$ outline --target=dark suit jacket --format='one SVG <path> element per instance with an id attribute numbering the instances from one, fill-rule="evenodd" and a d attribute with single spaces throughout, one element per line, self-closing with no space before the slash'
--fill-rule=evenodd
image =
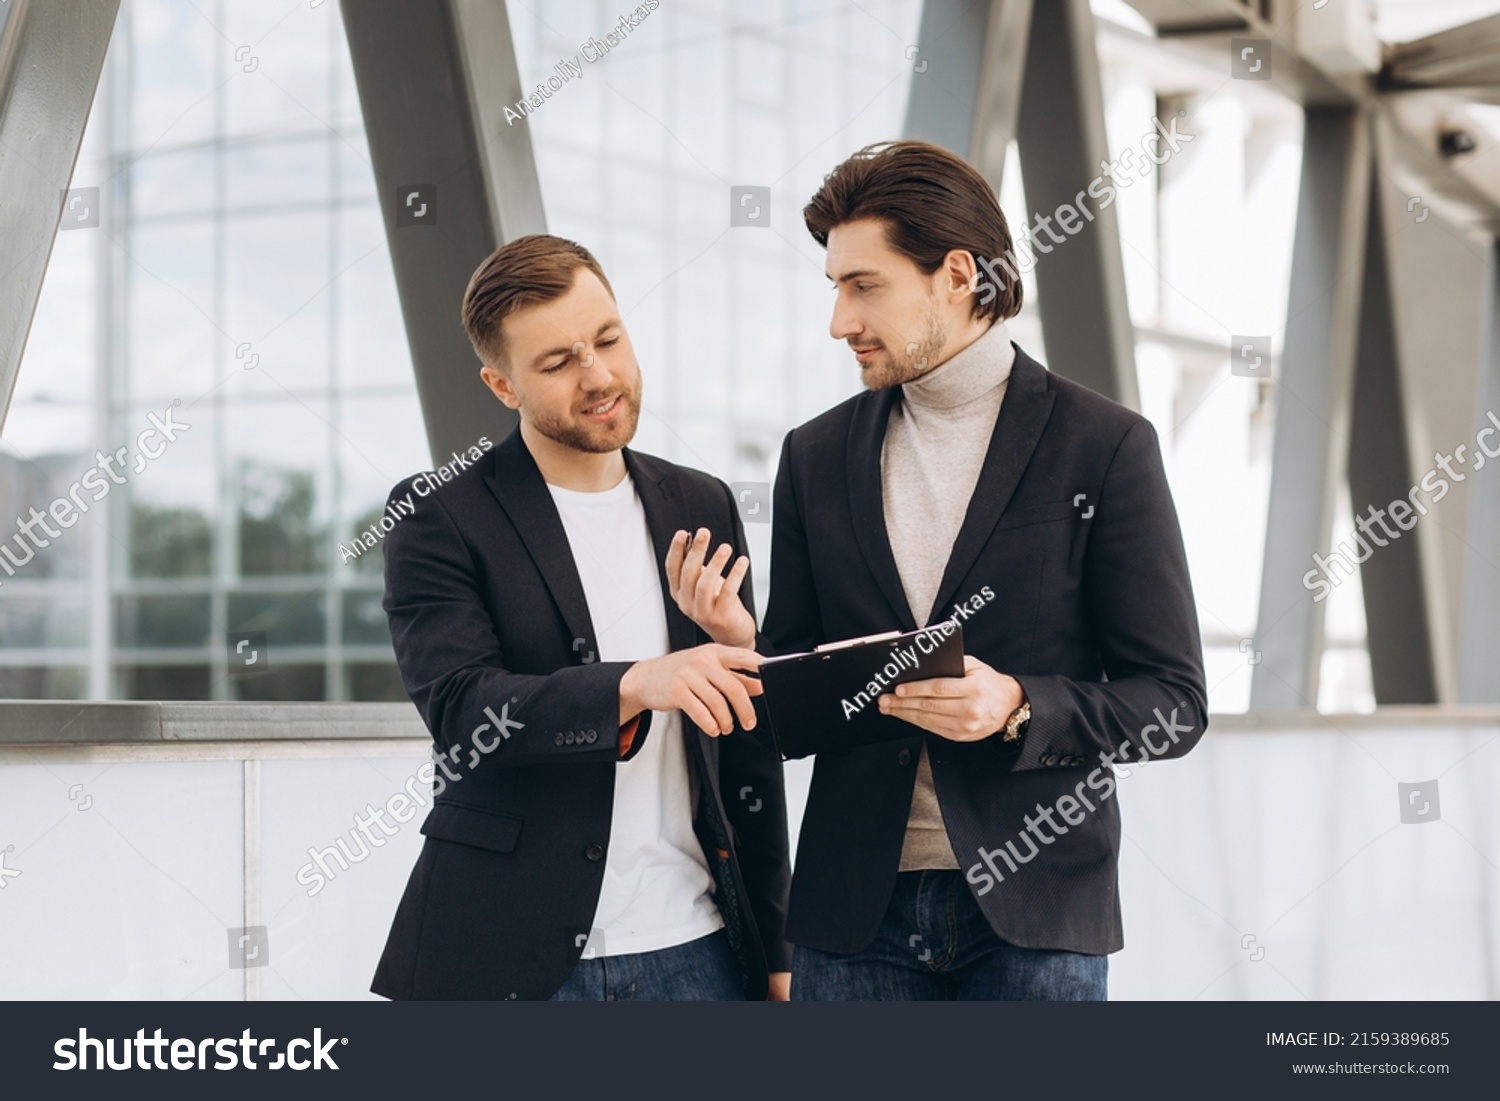
<path id="1" fill-rule="evenodd" d="M 1007 751 L 998 736 L 971 743 L 955 743 L 912 727 L 910 738 L 817 756 L 799 842 L 787 935 L 793 942 L 845 955 L 871 943 L 894 888 L 920 747 L 926 743 L 947 831 L 961 869 L 996 933 L 1019 946 L 1103 954 L 1124 945 L 1116 884 L 1120 829 L 1114 780 L 1099 758 L 1129 740 L 1131 762 L 1144 743 L 1167 757 L 1185 754 L 1204 732 L 1207 714 L 1200 636 L 1182 540 L 1153 428 L 1145 418 L 1049 371 L 1019 349 L 977 486 L 944 572 L 933 620 L 960 616 L 966 652 L 1020 681 L 1032 707 L 1032 721 L 1018 748 Z M 803 651 L 829 641 L 918 625 L 907 605 L 884 525 L 881 446 L 899 388 L 859 394 L 787 435 L 775 487 L 771 594 L 764 626 L 764 642 L 775 652 Z M 1025 825 L 1041 805 L 1066 832 Z M 998 852 L 1009 842 L 1015 845 L 1014 870 Z M 1160 729 L 1159 713 L 1174 723 L 1170 739 Z"/>
<path id="2" fill-rule="evenodd" d="M 435 491 L 409 477 L 392 490 L 391 504 L 411 493 L 416 508 L 385 536 L 386 611 L 404 684 L 456 780 L 437 774 L 433 806 L 421 829 L 427 839 L 400 903 L 371 990 L 388 998 L 545 999 L 557 991 L 579 960 L 599 896 L 609 844 L 615 776 L 652 736 L 647 711 L 621 764 L 618 685 L 630 662 L 595 661 L 595 631 L 560 516 L 518 430 Z M 698 799 L 694 827 L 716 882 L 716 899 L 742 971 L 747 998 L 765 997 L 767 969 L 789 970 L 790 952 L 782 933 L 790 874 L 782 770 L 765 723 L 718 738 L 706 736 L 684 716 L 683 732 Z M 710 641 L 668 598 L 663 563 L 673 532 L 702 526 L 743 553 L 744 534 L 729 488 L 716 478 L 626 449 L 623 455 L 644 508 L 659 563 L 671 645 L 674 651 Z"/>

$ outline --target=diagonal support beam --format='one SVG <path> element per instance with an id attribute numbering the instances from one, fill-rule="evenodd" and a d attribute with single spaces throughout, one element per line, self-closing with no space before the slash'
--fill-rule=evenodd
<path id="1" fill-rule="evenodd" d="M 1086 0 L 928 0 L 923 4 L 904 134 L 945 146 L 972 162 L 998 192 L 1009 142 L 1018 139 L 1029 208 L 1049 216 L 1088 187 L 1108 155 L 1092 13 Z M 1129 317 L 1115 210 L 1100 210 L 1062 247 L 1040 258 L 1035 270 L 1049 368 L 1127 405 L 1139 407 L 1132 324 Z"/>
<path id="2" fill-rule="evenodd" d="M 1348 459 L 1348 483 L 1353 516 L 1366 522 L 1360 536 L 1372 545 L 1369 559 L 1360 566 L 1373 689 L 1378 705 L 1435 704 L 1443 699 L 1442 684 L 1451 682 L 1451 670 L 1440 670 L 1440 655 L 1448 653 L 1433 562 L 1436 551 L 1429 523 L 1406 535 L 1394 517 L 1380 514 L 1394 502 L 1404 502 L 1426 466 L 1415 462 L 1413 433 L 1421 427 L 1407 422 L 1414 407 L 1407 389 L 1413 374 L 1402 361 L 1403 344 L 1396 329 L 1402 306 L 1392 265 L 1392 226 L 1378 167 L 1383 150 L 1377 142 L 1372 161 L 1362 295 L 1359 312 Z M 1415 526 L 1421 517 L 1408 514 L 1407 524 Z M 1353 533 L 1335 532 L 1334 539 L 1345 540 Z"/>
<path id="3" fill-rule="evenodd" d="M 1344 107 L 1309 107 L 1306 114 L 1287 321 L 1278 388 L 1271 485 L 1256 640 L 1263 659 L 1253 668 L 1251 710 L 1315 709 L 1324 635 L 1324 602 L 1303 583 L 1318 554 L 1327 554 L 1337 489 L 1344 476 L 1350 428 L 1354 364 L 1370 192 L 1371 159 L 1369 126 L 1362 112 Z"/>
<path id="4" fill-rule="evenodd" d="M 116 19 L 119 0 L 10 0 L 0 4 L 0 431 L 4 425 L 65 200 Z"/>
<path id="5" fill-rule="evenodd" d="M 908 138 L 930 142 L 970 159 L 984 49 L 984 36 L 992 0 L 925 0 L 922 4 L 903 134 Z"/>
<path id="6" fill-rule="evenodd" d="M 503 111 L 523 96 L 506 6 L 489 0 L 346 0 L 341 4 L 429 444 L 436 465 L 486 435 L 496 440 L 515 425 L 515 415 L 495 400 L 478 377 L 479 366 L 459 321 L 460 302 L 474 268 L 499 244 L 525 234 L 545 231 L 545 218 L 527 122 L 508 125 Z"/>
<path id="7" fill-rule="evenodd" d="M 1065 206 L 1075 210 L 1078 193 L 1088 188 L 1109 158 L 1093 16 L 1088 0 L 1049 0 L 1036 6 L 1031 21 L 1018 130 L 1019 149 L 1028 208 L 1048 218 Z M 1094 218 L 1037 262 L 1035 273 L 1049 368 L 1133 409 L 1140 406 L 1134 354 L 1134 332 L 1128 307 L 1115 206 L 1101 209 L 1094 202 Z"/>
<path id="8" fill-rule="evenodd" d="M 1459 648 L 1458 699 L 1462 704 L 1500 703 L 1500 682 L 1496 655 L 1500 653 L 1500 469 L 1474 478 L 1470 487 Z M 1484 451 L 1486 463 L 1500 463 L 1494 452 L 1500 451 L 1500 432 L 1488 414 L 1500 419 L 1500 241 L 1491 241 L 1483 296 L 1484 324 L 1479 377 L 1475 443 Z"/>
<path id="9" fill-rule="evenodd" d="M 1500 14 L 1492 15 L 1415 40 L 1394 45 L 1389 50 L 1383 77 L 1388 86 L 1414 88 L 1457 88 L 1494 87 L 1500 84 Z"/>
<path id="10" fill-rule="evenodd" d="M 999 192 L 1009 143 L 1016 135 L 1033 0 L 926 0 L 922 7 L 904 130 L 906 136 L 940 145 L 968 159 Z"/>

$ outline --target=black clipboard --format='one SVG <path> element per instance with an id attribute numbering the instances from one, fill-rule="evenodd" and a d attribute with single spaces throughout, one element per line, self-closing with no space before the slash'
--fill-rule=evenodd
<path id="1" fill-rule="evenodd" d="M 896 631 L 828 644 L 809 652 L 766 658 L 758 668 L 776 745 L 784 759 L 804 757 L 817 752 L 846 749 L 913 736 L 921 731 L 913 723 L 879 713 L 877 698 L 901 683 L 938 677 L 964 676 L 962 626 L 952 618 L 909 633 Z"/>

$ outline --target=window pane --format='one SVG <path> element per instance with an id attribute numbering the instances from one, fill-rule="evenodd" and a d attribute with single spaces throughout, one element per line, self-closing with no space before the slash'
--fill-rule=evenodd
<path id="1" fill-rule="evenodd" d="M 302 591 L 286 593 L 236 593 L 230 595 L 228 620 L 230 632 L 261 631 L 266 633 L 273 671 L 277 666 L 276 648 L 290 646 L 321 646 L 325 644 L 325 621 L 323 597 L 321 593 Z"/>
<path id="2" fill-rule="evenodd" d="M 239 569 L 242 576 L 322 574 L 332 552 L 328 527 L 328 442 L 332 431 L 327 401 L 240 402 L 230 409 L 230 437 L 237 516 Z"/>
<path id="3" fill-rule="evenodd" d="M 78 648 L 88 645 L 88 606 L 84 598 L 40 597 L 14 597 L 6 600 L 0 615 L 0 648 Z"/>
<path id="4" fill-rule="evenodd" d="M 231 678 L 231 689 L 236 699 L 246 701 L 317 701 L 325 698 L 325 667 L 321 665 L 272 666 L 269 673 L 256 676 Z"/>
<path id="5" fill-rule="evenodd" d="M 16 667 L 0 665 L 0 698 L 11 699 L 81 699 L 87 696 L 87 670 L 81 667 L 66 666 L 46 667 Z"/>
<path id="6" fill-rule="evenodd" d="M 383 591 L 366 592 L 346 590 L 343 595 L 343 632 L 345 645 L 391 645 L 387 617 L 382 607 Z"/>
<path id="7" fill-rule="evenodd" d="M 200 648 L 208 645 L 211 627 L 211 605 L 209 596 L 203 594 L 156 596 L 122 597 L 117 600 L 115 630 L 117 645 L 126 648 Z"/>
<path id="8" fill-rule="evenodd" d="M 143 666 L 120 666 L 116 671 L 119 698 L 147 700 L 202 700 L 210 697 L 210 671 L 207 666 L 189 665 Z"/>
<path id="9" fill-rule="evenodd" d="M 349 687 L 349 699 L 356 701 L 389 702 L 409 702 L 409 697 L 403 686 L 396 666 L 394 662 L 387 664 L 364 664 L 348 666 L 346 671 Z"/>

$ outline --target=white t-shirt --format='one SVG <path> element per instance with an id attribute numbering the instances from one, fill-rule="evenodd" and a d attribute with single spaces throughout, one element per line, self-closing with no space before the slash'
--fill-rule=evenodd
<path id="1" fill-rule="evenodd" d="M 692 825 L 693 795 L 680 712 L 653 712 L 649 732 L 637 756 L 617 764 L 610 839 L 602 887 L 593 924 L 599 931 L 588 955 L 617 955 L 653 951 L 686 943 L 716 931 L 724 925 L 712 897 L 714 883 Z M 663 592 L 645 512 L 628 474 L 617 487 L 603 492 L 581 492 L 548 485 L 565 530 L 588 605 L 600 661 L 632 661 L 663 656 L 670 651 Z"/>

